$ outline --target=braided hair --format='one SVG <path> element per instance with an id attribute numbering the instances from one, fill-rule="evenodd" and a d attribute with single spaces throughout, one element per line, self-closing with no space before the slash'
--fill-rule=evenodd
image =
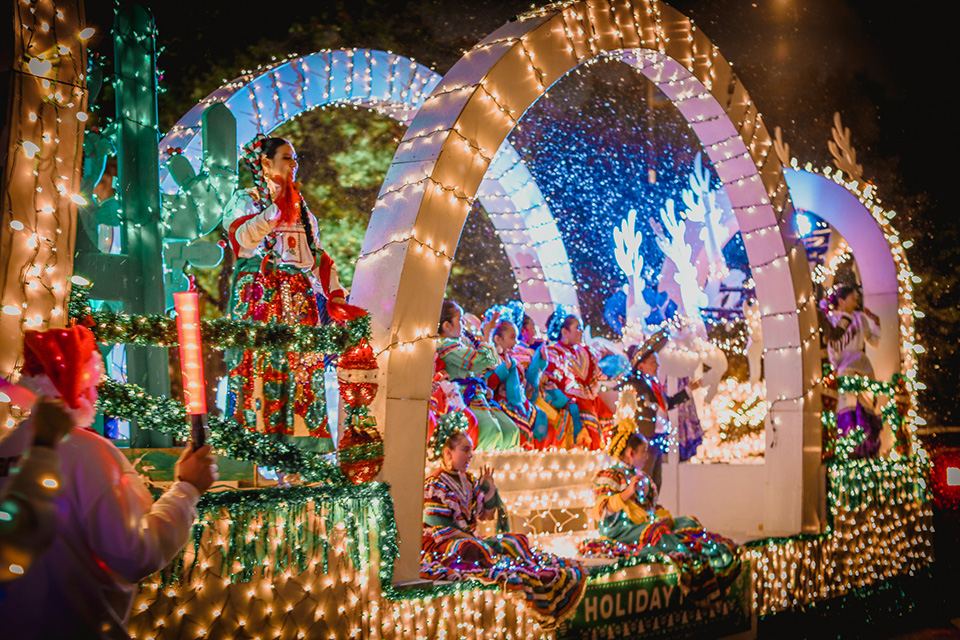
<path id="1" fill-rule="evenodd" d="M 254 186 L 257 190 L 263 202 L 269 202 L 271 197 L 266 178 L 261 162 L 264 157 L 271 159 L 276 155 L 278 149 L 286 144 L 292 146 L 288 140 L 278 137 L 269 137 L 258 133 L 256 137 L 242 149 L 241 160 L 250 168 L 253 179 Z"/>

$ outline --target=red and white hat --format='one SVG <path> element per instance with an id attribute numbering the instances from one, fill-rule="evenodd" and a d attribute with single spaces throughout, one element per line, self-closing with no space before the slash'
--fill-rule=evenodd
<path id="1" fill-rule="evenodd" d="M 24 362 L 19 384 L 38 396 L 53 399 L 62 399 L 66 410 L 74 419 L 77 426 L 83 427 L 92 424 L 96 412 L 95 407 L 97 396 L 96 388 L 104 372 L 103 362 L 92 332 L 84 326 L 78 325 L 65 329 L 49 329 L 45 331 L 24 331 Z"/>

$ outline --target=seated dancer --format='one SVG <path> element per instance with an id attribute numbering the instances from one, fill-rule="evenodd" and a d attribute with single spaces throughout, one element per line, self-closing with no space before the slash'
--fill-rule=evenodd
<path id="1" fill-rule="evenodd" d="M 254 188 L 237 190 L 225 208 L 223 224 L 227 229 L 236 260 L 230 305 L 232 318 L 295 325 L 318 326 L 326 311 L 337 320 L 345 320 L 362 311 L 345 303 L 346 292 L 339 282 L 335 265 L 321 245 L 317 219 L 308 209 L 294 181 L 298 164 L 295 151 L 287 139 L 259 136 L 244 149 L 243 159 L 253 174 Z M 274 434 L 283 439 L 294 436 L 298 445 L 316 451 L 328 451 L 335 447 L 328 427 L 324 385 L 324 354 L 245 349 L 231 363 L 229 412 L 239 424 L 249 429 Z M 323 300 L 325 309 L 318 306 L 318 296 Z"/>
<path id="2" fill-rule="evenodd" d="M 669 429 L 666 420 L 666 412 L 683 402 L 690 399 L 688 392 L 700 388 L 700 380 L 692 381 L 688 387 L 671 396 L 666 395 L 658 377 L 659 365 L 657 353 L 667 342 L 669 335 L 666 330 L 660 330 L 640 346 L 634 345 L 628 347 L 627 354 L 632 366 L 630 374 L 624 379 L 619 401 L 621 409 L 626 410 L 637 426 L 640 432 L 651 445 L 644 468 L 644 473 L 652 479 L 658 489 L 662 486 L 662 457 L 666 450 Z"/>
<path id="3" fill-rule="evenodd" d="M 433 388 L 428 407 L 428 439 L 442 417 L 450 413 L 459 412 L 463 414 L 467 421 L 468 426 L 466 432 L 472 441 L 476 441 L 479 436 L 479 431 L 477 418 L 464 402 L 459 385 L 449 380 L 443 363 L 440 359 L 436 360 L 437 370 L 433 379 Z"/>
<path id="4" fill-rule="evenodd" d="M 477 449 L 483 451 L 512 448 L 519 444 L 520 430 L 514 422 L 487 393 L 493 396 L 482 377 L 486 369 L 496 366 L 499 361 L 493 347 L 487 339 L 495 323 L 489 322 L 483 325 L 484 340 L 477 340 L 468 335 L 469 345 L 460 340 L 464 332 L 461 326 L 462 309 L 453 301 L 445 300 L 442 305 L 438 333 L 437 358 L 443 362 L 445 371 L 451 380 L 460 384 L 465 402 L 476 416 L 479 432 Z"/>
<path id="5" fill-rule="evenodd" d="M 478 478 L 467 471 L 473 452 L 472 443 L 462 430 L 466 422 L 453 415 L 440 421 L 428 445 L 428 456 L 442 466 L 426 479 L 424 494 L 424 522 L 421 577 L 432 580 L 455 580 L 476 579 L 486 583 L 498 583 L 506 592 L 521 593 L 528 607 L 546 628 L 551 628 L 574 612 L 586 588 L 586 576 L 579 562 L 534 550 L 525 535 L 504 532 L 507 517 L 495 485 L 492 470 L 485 466 Z M 483 540 L 476 535 L 479 521 L 497 516 L 501 534 Z"/>
<path id="6" fill-rule="evenodd" d="M 566 409 L 572 418 L 573 430 L 571 434 L 564 433 L 563 426 L 556 428 L 562 446 L 581 446 L 592 450 L 601 449 L 600 420 L 612 417 L 612 413 L 598 396 L 601 373 L 596 358 L 589 348 L 581 343 L 583 332 L 580 320 L 560 304 L 548 321 L 548 365 L 545 372 L 544 397 L 550 405 L 559 410 Z"/>
<path id="7" fill-rule="evenodd" d="M 874 371 L 871 363 L 865 352 L 865 344 L 875 347 L 879 344 L 880 321 L 878 317 L 868 309 L 856 310 L 860 303 L 860 296 L 856 289 L 847 285 L 837 285 L 826 302 L 828 317 L 832 327 L 827 343 L 828 358 L 837 376 L 861 376 L 874 379 Z M 870 393 L 844 393 L 838 398 L 837 431 L 839 436 L 845 436 L 858 428 L 863 430 L 865 438 L 853 450 L 851 458 L 876 458 L 879 454 L 882 423 L 876 411 L 875 400 Z"/>
<path id="8" fill-rule="evenodd" d="M 498 365 L 486 371 L 486 380 L 488 387 L 494 391 L 494 398 L 504 412 L 513 419 L 520 431 L 520 444 L 525 448 L 543 449 L 549 444 L 547 415 L 534 404 L 539 393 L 539 381 L 542 368 L 537 363 L 547 364 L 539 349 L 533 356 L 533 367 L 529 370 L 524 368 L 513 355 L 513 351 L 517 344 L 517 326 L 509 320 L 502 320 L 496 326 L 493 332 L 493 341 L 498 357 Z"/>
<path id="9" fill-rule="evenodd" d="M 727 588 L 739 574 L 741 566 L 739 550 L 735 543 L 717 534 L 705 531 L 695 518 L 683 516 L 673 518 L 669 512 L 658 504 L 658 489 L 649 477 L 641 471 L 647 449 L 646 439 L 636 430 L 636 425 L 628 418 L 618 424 L 611 435 L 608 452 L 617 462 L 613 466 L 598 472 L 596 478 L 594 515 L 599 524 L 599 532 L 603 538 L 583 541 L 580 545 L 580 554 L 590 557 L 623 557 L 630 556 L 649 557 L 650 561 L 658 561 L 664 556 L 675 566 L 680 578 L 680 586 L 684 596 L 700 602 L 708 602 L 723 596 Z"/>

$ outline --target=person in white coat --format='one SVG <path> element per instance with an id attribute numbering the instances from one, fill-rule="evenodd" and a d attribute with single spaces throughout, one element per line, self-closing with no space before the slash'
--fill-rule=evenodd
<path id="1" fill-rule="evenodd" d="M 3 637 L 23 639 L 70 638 L 129 638 L 125 627 L 138 581 L 166 566 L 189 540 L 199 497 L 219 476 L 209 445 L 193 450 L 189 444 L 176 465 L 176 480 L 156 502 L 125 456 L 108 440 L 88 428 L 95 414 L 96 386 L 104 369 L 91 332 L 82 326 L 25 333 L 23 375 L 18 383 L 40 398 L 34 412 L 0 442 L 0 522 L 0 557 L 5 562 L 0 577 L 0 627 Z"/>

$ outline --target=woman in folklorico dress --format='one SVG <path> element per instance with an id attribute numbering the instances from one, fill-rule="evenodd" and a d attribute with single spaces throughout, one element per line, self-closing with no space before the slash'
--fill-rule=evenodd
<path id="1" fill-rule="evenodd" d="M 609 419 L 613 414 L 598 396 L 601 373 L 595 356 L 587 346 L 582 344 L 583 330 L 580 320 L 559 304 L 548 320 L 547 333 L 549 339 L 548 354 L 549 362 L 544 374 L 544 397 L 551 406 L 558 410 L 566 410 L 572 418 L 573 432 L 567 435 L 563 425 L 554 426 L 561 446 L 581 446 L 593 450 L 601 449 L 601 419 Z"/>
<path id="2" fill-rule="evenodd" d="M 482 468 L 479 477 L 467 472 L 474 446 L 463 430 L 467 424 L 460 413 L 452 413 L 441 418 L 428 443 L 428 458 L 440 464 L 440 468 L 428 476 L 425 482 L 421 577 L 431 580 L 456 580 L 476 579 L 482 582 L 499 584 L 505 592 L 522 595 L 527 606 L 546 628 L 551 628 L 574 612 L 585 591 L 586 575 L 579 562 L 534 550 L 525 535 L 505 532 L 507 518 L 494 481 L 492 470 L 486 466 Z M 477 537 L 478 522 L 494 518 L 498 520 L 499 535 L 488 538 Z"/>
<path id="3" fill-rule="evenodd" d="M 479 431 L 477 450 L 485 451 L 517 447 L 520 440 L 520 430 L 514 422 L 488 394 L 492 395 L 483 378 L 486 370 L 495 367 L 499 361 L 494 348 L 489 339 L 489 335 L 497 321 L 491 320 L 483 325 L 484 335 L 478 338 L 466 334 L 461 325 L 463 312 L 458 304 L 446 299 L 442 304 L 438 332 L 439 336 L 436 356 L 450 380 L 460 384 L 464 401 L 476 417 Z"/>
<path id="4" fill-rule="evenodd" d="M 837 376 L 859 376 L 874 379 L 874 369 L 864 350 L 866 344 L 876 347 L 879 343 L 880 320 L 870 309 L 856 310 L 860 302 L 860 295 L 853 287 L 838 284 L 828 298 L 828 318 L 833 326 L 833 334 L 827 343 L 828 358 Z M 873 458 L 879 455 L 882 422 L 876 411 L 875 400 L 870 393 L 840 393 L 837 415 L 837 433 L 841 438 L 859 429 L 863 431 L 863 440 L 856 445 L 850 455 L 854 458 Z"/>
<path id="5" fill-rule="evenodd" d="M 544 347 L 532 351 L 532 355 L 522 364 L 516 353 L 519 346 L 517 325 L 509 319 L 499 320 L 493 331 L 492 339 L 499 363 L 484 374 L 488 386 L 494 393 L 494 398 L 505 413 L 511 417 L 520 430 L 520 445 L 525 448 L 543 449 L 553 443 L 549 435 L 547 414 L 537 405 L 541 375 L 547 363 Z M 508 317 L 512 315 L 507 307 L 495 308 L 488 311 L 488 316 L 495 316 L 498 310 Z"/>
<path id="6" fill-rule="evenodd" d="M 628 418 L 618 424 L 611 435 L 608 452 L 617 462 L 611 467 L 601 470 L 596 476 L 594 516 L 599 523 L 601 538 L 583 541 L 580 545 L 580 553 L 587 557 L 619 557 L 636 556 L 648 558 L 652 562 L 665 560 L 675 566 L 680 578 L 680 587 L 685 597 L 700 602 L 708 602 L 722 597 L 742 569 L 739 548 L 730 540 L 705 530 L 695 518 L 684 516 L 672 517 L 669 512 L 658 504 L 658 490 L 652 480 L 641 470 L 647 453 L 647 443 L 632 420 Z"/>
<path id="7" fill-rule="evenodd" d="M 320 243 L 317 219 L 307 208 L 294 181 L 297 167 L 296 153 L 286 139 L 259 136 L 244 149 L 243 159 L 253 174 L 254 188 L 237 190 L 225 209 L 224 223 L 237 259 L 231 297 L 231 313 L 234 318 L 299 325 L 317 326 L 323 318 L 317 300 L 321 295 L 331 317 L 344 321 L 361 311 L 344 303 L 346 291 L 340 286 L 335 265 Z M 234 360 L 230 374 L 229 413 L 245 428 L 273 434 L 282 439 L 294 437 L 298 445 L 314 451 L 332 450 L 333 444 L 327 423 L 327 412 L 324 394 L 324 354 L 259 350 L 245 350 Z"/>

